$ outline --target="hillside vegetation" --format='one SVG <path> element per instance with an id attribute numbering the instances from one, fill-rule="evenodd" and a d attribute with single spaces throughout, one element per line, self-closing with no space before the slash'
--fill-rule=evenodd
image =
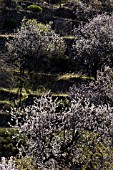
<path id="1" fill-rule="evenodd" d="M 0 121 L 0 168 L 6 170 L 58 170 L 62 169 L 69 170 L 113 170 L 113 77 L 113 1 L 111 0 L 20 0 L 0 0 Z"/>

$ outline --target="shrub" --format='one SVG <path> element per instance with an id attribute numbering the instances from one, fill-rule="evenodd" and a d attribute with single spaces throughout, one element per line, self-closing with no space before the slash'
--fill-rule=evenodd
<path id="1" fill-rule="evenodd" d="M 33 12 L 35 12 L 41 14 L 42 12 L 42 7 L 35 5 L 29 5 L 27 8 Z"/>
<path id="2" fill-rule="evenodd" d="M 91 20 L 87 24 L 83 25 L 82 24 L 76 29 L 75 27 L 74 32 L 75 38 L 75 42 L 73 46 L 73 54 L 77 63 L 77 64 L 82 65 L 83 68 L 82 69 L 86 71 L 87 71 L 87 73 L 91 74 L 95 77 L 96 77 L 96 73 L 99 68 L 100 70 L 102 66 L 106 64 L 111 64 L 112 66 L 112 60 L 113 54 L 112 56 L 113 46 L 113 15 L 111 16 L 104 14 L 103 15 L 99 15 Z"/>
<path id="3" fill-rule="evenodd" d="M 17 120 L 16 128 L 17 126 L 21 135 L 22 134 L 28 136 L 28 143 L 30 147 L 26 153 L 29 156 L 33 156 L 38 168 L 43 168 L 45 167 L 50 169 L 55 168 L 75 169 L 79 167 L 79 168 L 83 169 L 93 169 L 97 170 L 100 169 L 104 169 L 109 170 L 113 168 L 112 151 L 112 143 L 113 113 L 113 108 L 107 103 L 101 102 L 100 97 L 101 92 L 99 91 L 101 83 L 99 84 L 97 90 L 95 90 L 95 85 L 93 83 L 88 86 L 83 85 L 81 86 L 74 86 L 70 88 L 71 106 L 62 110 L 58 111 L 58 103 L 52 100 L 52 98 L 49 93 L 45 95 L 41 96 L 41 98 L 35 100 L 35 104 L 31 106 L 22 111 L 16 110 L 12 111 L 12 118 Z M 16 115 L 24 115 L 24 119 L 22 123 L 18 121 Z M 103 79 L 98 78 L 104 87 L 104 81 L 106 78 L 106 73 Z M 102 88 L 104 97 L 104 91 L 108 90 L 110 81 L 107 87 L 105 84 L 105 89 Z M 96 92 L 96 98 L 94 97 Z M 107 73 L 108 68 L 105 72 Z M 21 149 L 20 152 L 21 155 Z"/>

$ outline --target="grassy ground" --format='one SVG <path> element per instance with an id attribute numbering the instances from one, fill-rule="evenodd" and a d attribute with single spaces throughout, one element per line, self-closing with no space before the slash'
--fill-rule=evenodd
<path id="1" fill-rule="evenodd" d="M 73 85 L 74 84 L 93 79 L 92 77 L 88 77 L 84 75 L 80 75 L 72 73 L 58 74 L 51 74 L 41 73 L 37 73 L 34 78 L 34 80 L 30 82 L 30 86 L 28 86 L 22 89 L 22 100 L 26 99 L 28 96 L 29 95 L 39 96 L 46 92 L 50 91 L 53 96 L 64 96 L 62 97 L 68 96 L 69 92 L 69 87 Z M 19 89 L 17 88 L 5 88 L 1 87 L 0 90 L 0 104 L 8 106 L 14 106 L 15 102 L 18 103 L 19 101 L 18 96 L 19 98 Z"/>

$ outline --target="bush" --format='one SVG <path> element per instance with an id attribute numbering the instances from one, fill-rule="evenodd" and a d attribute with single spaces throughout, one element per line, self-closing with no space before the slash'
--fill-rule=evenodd
<path id="1" fill-rule="evenodd" d="M 41 14 L 43 9 L 42 8 L 42 7 L 35 5 L 29 5 L 27 8 L 33 12 L 35 12 Z"/>

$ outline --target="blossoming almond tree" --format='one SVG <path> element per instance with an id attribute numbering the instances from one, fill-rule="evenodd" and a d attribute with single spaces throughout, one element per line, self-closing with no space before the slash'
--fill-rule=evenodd
<path id="1" fill-rule="evenodd" d="M 101 69 L 101 67 L 107 65 L 111 65 L 112 67 L 113 61 L 113 19 L 113 15 L 109 16 L 111 15 L 101 14 L 103 15 L 98 15 L 91 20 L 89 20 L 89 22 L 84 25 L 82 24 L 77 28 L 74 29 L 75 41 L 75 42 L 73 45 L 73 55 L 76 62 L 83 66 L 83 70 L 90 74 L 94 74 L 93 75 L 95 78 L 97 74 L 97 70 Z"/>
<path id="2" fill-rule="evenodd" d="M 23 64 L 26 65 L 30 62 L 29 61 L 35 60 L 35 62 L 40 59 L 38 58 L 44 55 L 45 55 L 48 57 L 56 57 L 60 55 L 63 55 L 65 51 L 65 45 L 63 39 L 52 30 L 50 25 L 46 25 L 42 27 L 40 23 L 39 25 L 36 20 L 29 20 L 23 19 L 21 25 L 20 29 L 19 29 L 14 33 L 13 37 L 14 37 L 13 39 L 8 41 L 6 44 L 8 50 L 8 54 L 12 57 L 13 60 L 21 60 L 25 63 Z"/>
<path id="3" fill-rule="evenodd" d="M 109 170 L 113 168 L 112 152 L 112 141 L 113 119 L 113 107 L 109 103 L 105 103 L 100 101 L 100 92 L 97 90 L 95 91 L 95 85 L 91 85 L 87 86 L 74 86 L 70 88 L 71 107 L 65 108 L 58 111 L 58 103 L 52 99 L 50 93 L 44 95 L 40 98 L 35 100 L 34 105 L 31 106 L 22 111 L 16 110 L 12 110 L 12 119 L 16 119 L 16 128 L 18 128 L 20 134 L 28 138 L 27 142 L 30 147 L 25 153 L 29 156 L 33 155 L 37 167 L 50 169 L 54 168 L 59 170 L 60 168 L 75 169 L 78 167 L 82 169 L 99 169 L 103 170 L 104 169 Z M 22 152 L 26 150 L 23 146 L 20 150 L 20 154 L 22 155 Z M 95 97 L 95 93 L 96 91 L 96 99 Z"/>
<path id="4" fill-rule="evenodd" d="M 47 59 L 49 59 L 49 57 L 56 57 L 61 56 L 64 54 L 65 50 L 65 45 L 63 39 L 52 30 L 50 25 L 46 25 L 43 29 L 40 25 L 41 24 L 37 24 L 36 20 L 31 20 L 25 21 L 27 20 L 23 19 L 22 22 L 20 29 L 19 29 L 15 32 L 13 36 L 14 38 L 11 40 L 7 41 L 6 45 L 8 53 L 10 57 L 10 61 L 12 61 L 15 66 L 19 69 L 20 75 L 19 79 L 20 81 L 20 85 L 19 83 L 20 89 L 20 106 L 21 104 L 21 100 L 23 84 L 24 84 L 25 75 L 24 73 L 26 68 L 30 72 L 35 69 L 40 65 L 39 61 L 41 58 L 46 56 Z"/>

